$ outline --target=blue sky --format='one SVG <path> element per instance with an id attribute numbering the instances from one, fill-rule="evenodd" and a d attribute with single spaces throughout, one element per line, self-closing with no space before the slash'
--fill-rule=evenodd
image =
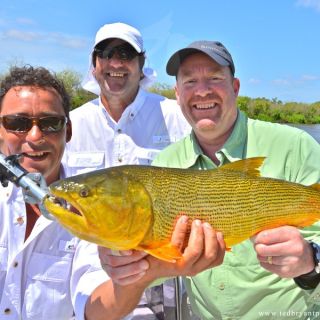
<path id="1" fill-rule="evenodd" d="M 41 65 L 56 71 L 69 68 L 84 75 L 87 71 L 88 57 L 97 29 L 105 23 L 118 22 L 126 22 L 138 28 L 142 33 L 148 58 L 147 65 L 158 72 L 158 82 L 174 85 L 174 78 L 167 76 L 165 72 L 165 64 L 172 53 L 196 40 L 219 40 L 228 48 L 232 55 L 236 66 L 236 76 L 240 78 L 241 84 L 240 95 L 255 97 L 277 98 L 283 101 L 310 102 L 320 101 L 320 0 L 206 0 L 186 1 L 162 0 L 158 1 L 146 0 L 93 0 L 89 1 L 79 0 L 0 0 L 0 72 L 6 71 L 10 65 L 17 63 L 28 63 L 34 65 Z"/>

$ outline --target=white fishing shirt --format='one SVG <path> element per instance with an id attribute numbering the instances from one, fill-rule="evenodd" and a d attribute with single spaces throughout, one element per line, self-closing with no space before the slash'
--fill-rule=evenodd
<path id="1" fill-rule="evenodd" d="M 63 161 L 68 176 L 119 165 L 132 164 L 149 165 L 158 153 L 168 145 L 177 141 L 190 133 L 191 127 L 185 119 L 177 102 L 159 95 L 148 92 L 140 88 L 134 101 L 126 108 L 118 122 L 111 117 L 103 105 L 99 97 L 70 112 L 70 116 L 72 124 L 72 138 L 66 147 Z M 148 302 L 145 293 L 138 307 L 124 319 L 154 319 L 153 313 L 148 307 L 144 307 Z M 171 283 L 164 287 L 164 298 L 167 306 L 174 306 L 174 288 Z"/>
<path id="2" fill-rule="evenodd" d="M 101 270 L 97 252 L 96 246 L 79 240 L 64 229 L 56 222 L 49 220 L 42 216 L 38 218 L 28 239 L 24 241 L 26 229 L 26 210 L 21 189 L 10 183 L 6 189 L 0 185 L 0 312 L 0 320 L 51 320 L 84 319 L 84 309 L 86 300 L 96 286 L 107 279 L 107 275 Z"/>
<path id="3" fill-rule="evenodd" d="M 147 92 L 140 88 L 135 100 L 126 108 L 118 122 L 114 121 L 105 109 L 99 97 L 70 112 L 73 133 L 71 141 L 67 145 L 63 162 L 65 164 L 68 176 L 103 168 L 127 164 L 139 164 L 150 165 L 155 156 L 165 147 L 172 143 L 177 141 L 189 133 L 191 129 L 175 100 L 170 100 L 159 95 Z"/>

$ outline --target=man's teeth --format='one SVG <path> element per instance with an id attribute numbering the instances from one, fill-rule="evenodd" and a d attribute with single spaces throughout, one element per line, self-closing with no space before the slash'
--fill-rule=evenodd
<path id="1" fill-rule="evenodd" d="M 215 104 L 213 103 L 208 103 L 204 104 L 204 103 L 202 104 L 195 104 L 195 108 L 200 109 L 207 109 L 214 108 L 215 106 Z"/>
<path id="2" fill-rule="evenodd" d="M 46 153 L 42 152 L 34 152 L 30 153 L 25 153 L 26 156 L 33 157 L 40 157 L 44 155 Z"/>
<path id="3" fill-rule="evenodd" d="M 120 78 L 124 77 L 124 73 L 111 72 L 108 74 L 112 77 L 122 77 Z"/>

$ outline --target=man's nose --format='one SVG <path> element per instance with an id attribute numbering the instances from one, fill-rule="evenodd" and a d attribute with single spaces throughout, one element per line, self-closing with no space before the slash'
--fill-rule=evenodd
<path id="1" fill-rule="evenodd" d="M 27 135 L 26 140 L 32 142 L 36 142 L 42 140 L 43 140 L 43 133 L 40 129 L 37 124 L 33 124 L 32 128 L 28 131 Z"/>
<path id="2" fill-rule="evenodd" d="M 203 97 L 204 97 L 210 93 L 212 92 L 212 90 L 206 81 L 200 81 L 197 85 L 196 89 L 195 91 L 196 95 Z"/>
<path id="3" fill-rule="evenodd" d="M 114 67 L 118 67 L 123 65 L 123 59 L 122 61 L 117 53 L 115 53 L 112 57 L 108 59 L 108 61 L 109 65 Z"/>

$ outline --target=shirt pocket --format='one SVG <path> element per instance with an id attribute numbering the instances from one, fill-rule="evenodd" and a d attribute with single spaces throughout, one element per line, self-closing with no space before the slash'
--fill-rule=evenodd
<path id="1" fill-rule="evenodd" d="M 70 288 L 70 278 L 72 266 L 72 258 L 64 256 L 63 257 L 53 256 L 37 253 L 33 253 L 27 268 L 27 278 L 24 304 L 24 308 L 26 311 L 26 318 L 31 319 L 67 319 L 71 317 L 73 313 L 73 309 L 71 301 Z"/>
<path id="2" fill-rule="evenodd" d="M 71 174 L 70 175 L 80 174 L 100 169 L 104 168 L 105 164 L 105 154 L 102 150 L 101 152 L 68 152 L 67 157 L 67 170 L 71 170 Z"/>

